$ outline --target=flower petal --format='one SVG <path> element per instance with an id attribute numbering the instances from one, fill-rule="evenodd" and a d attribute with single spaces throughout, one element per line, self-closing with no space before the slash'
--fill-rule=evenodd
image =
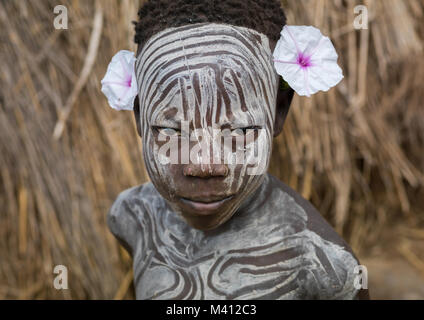
<path id="1" fill-rule="evenodd" d="M 332 63 L 324 62 L 320 65 L 317 65 L 309 69 L 310 78 L 311 94 L 315 93 L 319 91 L 327 91 L 331 88 L 335 86 L 344 78 L 343 73 L 341 69 L 336 63 Z"/>
<path id="2" fill-rule="evenodd" d="M 285 26 L 281 33 L 281 37 L 276 46 L 274 53 L 275 68 L 278 74 L 301 96 L 308 96 L 314 94 L 319 91 L 327 91 L 332 87 L 338 84 L 343 78 L 343 72 L 337 63 L 338 55 L 330 39 L 322 35 L 319 29 L 309 26 Z M 302 63 L 307 57 L 306 61 L 310 61 L 310 63 Z"/>
<path id="3" fill-rule="evenodd" d="M 136 59 L 133 52 L 122 50 L 117 53 L 112 59 L 105 75 L 101 82 L 102 86 L 101 90 L 107 98 L 110 106 L 117 110 L 133 110 L 133 104 L 138 92 L 134 68 Z"/>

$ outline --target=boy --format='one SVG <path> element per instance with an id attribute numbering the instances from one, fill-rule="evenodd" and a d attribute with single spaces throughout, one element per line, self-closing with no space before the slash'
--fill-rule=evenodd
<path id="1" fill-rule="evenodd" d="M 135 39 L 138 44 L 136 71 L 138 94 L 134 107 L 138 133 L 142 139 L 145 164 L 152 182 L 123 192 L 112 206 L 108 216 L 108 223 L 111 230 L 133 257 L 136 299 L 355 299 L 364 293 L 354 287 L 356 260 L 348 246 L 305 199 L 266 172 L 271 154 L 272 137 L 280 135 L 294 92 L 281 86 L 273 66 L 272 53 L 286 19 L 278 1 L 231 0 L 227 1 L 156 0 L 147 2 L 140 10 Z"/>

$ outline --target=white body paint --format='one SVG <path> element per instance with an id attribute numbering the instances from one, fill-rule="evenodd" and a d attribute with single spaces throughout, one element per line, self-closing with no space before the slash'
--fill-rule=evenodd
<path id="1" fill-rule="evenodd" d="M 355 258 L 343 247 L 342 242 L 309 204 L 300 204 L 298 197 L 274 178 L 264 173 L 270 159 L 278 80 L 273 67 L 272 55 L 267 38 L 256 31 L 227 25 L 201 24 L 166 30 L 154 36 L 145 44 L 136 63 L 145 164 L 153 183 L 131 189 L 121 194 L 109 212 L 108 223 L 111 230 L 134 257 L 134 280 L 137 299 L 352 299 L 358 294 L 353 285 Z M 185 121 L 190 123 L 196 141 L 194 148 L 204 143 L 212 147 L 215 143 L 213 130 L 228 126 L 232 129 L 254 126 L 263 128 L 256 141 L 242 150 L 246 160 L 251 161 L 255 156 L 253 145 L 257 146 L 262 160 L 257 174 L 249 175 L 248 170 L 256 170 L 246 162 L 241 165 L 228 165 L 229 173 L 214 181 L 215 190 L 210 190 L 207 179 L 181 177 L 181 165 L 164 164 L 160 148 L 163 144 L 154 134 L 152 126 L 178 128 Z M 213 192 L 223 195 L 236 194 L 226 209 L 215 213 L 217 220 L 211 228 L 195 229 L 187 223 L 185 212 L 179 212 L 177 199 L 191 196 L 174 194 L 188 190 L 192 193 Z M 208 154 L 194 152 L 191 159 L 205 166 L 211 166 Z M 237 151 L 226 156 L 237 158 Z"/>
<path id="2" fill-rule="evenodd" d="M 323 238 L 319 231 L 309 229 L 308 220 L 309 215 L 301 205 L 287 193 L 275 185 L 275 178 L 266 176 L 259 195 L 249 210 L 235 216 L 227 223 L 215 231 L 206 233 L 189 227 L 180 217 L 173 212 L 151 184 L 131 189 L 122 193 L 110 211 L 108 222 L 113 233 L 132 251 L 134 262 L 134 275 L 137 299 L 349 299 L 353 299 L 359 290 L 355 286 L 355 271 L 358 264 L 354 257 L 343 247 Z M 272 258 L 265 263 L 263 257 Z"/>

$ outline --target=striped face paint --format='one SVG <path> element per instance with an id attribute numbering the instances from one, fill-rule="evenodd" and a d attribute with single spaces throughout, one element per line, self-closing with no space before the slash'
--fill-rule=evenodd
<path id="1" fill-rule="evenodd" d="M 273 132 L 278 78 L 273 66 L 272 53 L 267 37 L 253 30 L 221 24 L 199 24 L 168 29 L 153 36 L 144 46 L 137 59 L 136 71 L 139 94 L 144 157 L 147 170 L 154 185 L 175 211 L 179 212 L 191 226 L 201 229 L 212 229 L 225 222 L 260 185 L 269 162 Z M 164 162 L 163 157 L 170 156 L 162 151 L 166 143 L 171 144 L 170 153 L 178 149 L 176 161 Z M 234 137 L 235 141 L 229 145 L 222 143 L 222 136 Z M 240 163 L 223 158 L 236 158 L 241 150 L 244 160 Z M 236 143 L 241 138 L 244 143 L 240 148 Z M 247 132 L 253 135 L 249 139 Z"/>

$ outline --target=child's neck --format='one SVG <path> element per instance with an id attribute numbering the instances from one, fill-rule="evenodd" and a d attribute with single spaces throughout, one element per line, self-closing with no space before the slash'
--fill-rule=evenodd
<path id="1" fill-rule="evenodd" d="M 270 195 L 268 188 L 269 184 L 269 178 L 268 173 L 266 173 L 257 189 L 252 192 L 244 201 L 234 215 L 243 216 L 256 212 L 261 207 L 263 203 Z"/>

